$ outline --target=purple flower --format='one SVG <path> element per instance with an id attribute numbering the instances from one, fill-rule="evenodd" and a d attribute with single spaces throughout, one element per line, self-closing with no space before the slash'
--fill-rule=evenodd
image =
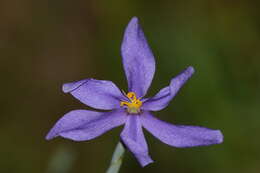
<path id="1" fill-rule="evenodd" d="M 166 107 L 182 86 L 191 76 L 194 72 L 193 67 L 189 67 L 175 77 L 171 79 L 170 84 L 159 91 L 154 97 L 148 98 L 144 98 L 153 78 L 155 70 L 155 60 L 136 17 L 134 17 L 129 23 L 125 31 L 121 49 L 123 60 L 123 64 L 128 83 L 128 93 L 122 93 L 113 82 L 104 80 L 87 79 L 75 82 L 69 83 L 63 85 L 63 92 L 71 94 L 83 103 L 95 109 L 110 110 L 107 112 L 99 112 L 87 110 L 74 110 L 64 115 L 55 125 L 50 131 L 46 137 L 47 140 L 59 136 L 76 141 L 84 141 L 93 139 L 114 128 L 121 125 L 125 125 L 120 137 L 127 149 L 131 151 L 142 166 L 145 166 L 150 163 L 153 162 L 148 153 L 148 147 L 143 132 L 142 128 L 144 128 L 157 138 L 168 145 L 180 148 L 187 147 L 203 146 L 222 143 L 223 139 L 223 134 L 218 130 L 214 130 L 202 127 L 178 125 L 174 125 L 160 120 L 153 116 L 151 111 L 158 111 Z"/>

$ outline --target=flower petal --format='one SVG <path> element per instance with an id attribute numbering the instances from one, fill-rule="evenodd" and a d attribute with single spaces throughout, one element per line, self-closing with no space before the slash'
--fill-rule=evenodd
<path id="1" fill-rule="evenodd" d="M 126 119 L 125 113 L 123 110 L 119 110 L 110 112 L 99 112 L 84 110 L 75 110 L 66 114 L 59 120 L 58 121 L 50 131 L 46 137 L 47 141 L 55 137 L 60 136 L 76 141 L 80 141 L 89 140 L 97 137 L 101 135 L 109 130 L 113 128 L 121 125 L 125 123 Z"/>
<path id="2" fill-rule="evenodd" d="M 123 64 L 126 75 L 128 82 L 128 90 L 136 93 L 139 98 L 145 95 L 152 81 L 154 75 L 155 69 L 155 62 L 154 57 L 150 49 L 143 32 L 140 26 L 136 17 L 132 18 L 127 27 L 124 34 L 124 37 L 121 48 L 121 52 L 123 61 Z"/>
<path id="3" fill-rule="evenodd" d="M 134 155 L 139 162 L 143 167 L 147 165 L 148 164 L 153 162 L 148 153 L 148 147 L 143 133 L 142 128 L 140 121 L 139 115 L 129 115 L 124 128 L 120 136 L 121 136 L 122 141 L 126 146 Z"/>
<path id="4" fill-rule="evenodd" d="M 223 136 L 220 130 L 214 130 L 202 127 L 192 126 L 177 125 L 173 125 L 158 119 L 146 112 L 145 115 L 141 116 L 141 119 L 143 127 L 148 130 L 151 134 L 163 142 L 171 146 L 182 148 L 186 147 L 203 146 L 222 143 L 223 141 Z"/>
<path id="5" fill-rule="evenodd" d="M 178 75 L 171 80 L 170 85 L 160 90 L 155 96 L 144 101 L 143 104 L 142 109 L 147 110 L 153 111 L 157 111 L 162 109 L 165 108 L 178 92 L 179 90 L 192 75 L 194 72 L 194 68 L 190 66 Z"/>
<path id="6" fill-rule="evenodd" d="M 91 107 L 98 109 L 109 110 L 117 108 L 121 107 L 120 106 L 120 100 L 125 99 L 125 98 L 121 92 L 113 82 L 104 80 L 86 79 L 85 80 L 77 81 L 78 82 L 67 83 L 63 85 L 63 91 L 66 93 L 71 93 L 72 95 L 83 103 Z"/>

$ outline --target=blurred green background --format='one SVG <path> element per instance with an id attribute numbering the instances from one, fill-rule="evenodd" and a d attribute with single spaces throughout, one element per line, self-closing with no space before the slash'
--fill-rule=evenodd
<path id="1" fill-rule="evenodd" d="M 155 114 L 161 119 L 176 124 L 199 125 L 215 129 L 221 129 L 225 137 L 223 144 L 200 148 L 178 149 L 168 146 L 146 133 L 151 156 L 156 162 L 142 169 L 131 154 L 127 153 L 121 169 L 122 173 L 144 172 L 179 173 L 217 173 L 221 172 L 238 173 L 260 173 L 260 105 L 260 24 L 259 1 L 241 0 L 234 1 L 228 0 L 171 0 L 166 1 L 144 0 L 111 0 L 107 1 L 97 0 L 77 0 L 73 1 L 65 0 L 0 0 L 0 54 L 1 96 L 0 103 L 1 107 L 0 126 L 0 173 L 103 173 L 108 166 L 114 149 L 119 139 L 119 134 L 122 127 L 113 130 L 94 140 L 79 143 L 59 138 L 47 142 L 44 137 L 57 120 L 67 112 L 74 109 L 90 109 L 75 99 L 71 95 L 62 93 L 61 84 L 90 77 L 94 78 L 111 80 L 126 91 L 126 82 L 121 64 L 120 47 L 124 30 L 131 17 L 135 16 L 139 18 L 147 38 L 156 58 L 157 69 L 153 83 L 148 95 L 152 96 L 162 87 L 168 85 L 170 79 L 189 65 L 194 66 L 196 72 L 167 108 Z"/>

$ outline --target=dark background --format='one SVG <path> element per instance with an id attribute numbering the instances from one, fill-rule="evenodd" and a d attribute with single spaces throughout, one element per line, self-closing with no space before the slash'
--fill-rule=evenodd
<path id="1" fill-rule="evenodd" d="M 153 95 L 162 87 L 168 85 L 170 79 L 189 65 L 194 66 L 196 72 L 167 108 L 156 113 L 159 118 L 175 124 L 186 124 L 199 125 L 215 129 L 221 129 L 225 137 L 223 144 L 200 148 L 178 149 L 167 146 L 146 132 L 150 153 L 155 162 L 145 168 L 141 168 L 131 154 L 127 153 L 123 163 L 121 172 L 128 173 L 138 172 L 185 173 L 218 173 L 222 172 L 237 173 L 258 173 L 260 169 L 260 140 L 259 136 L 260 124 L 260 53 L 259 49 L 260 41 L 260 24 L 259 1 L 241 0 L 234 1 L 228 0 L 177 0 L 173 1 L 137 0 L 91 0 L 41 0 L 0 0 L 0 66 L 1 88 L 0 103 L 1 107 L 0 124 L 0 173 L 101 173 L 105 171 L 110 161 L 114 148 L 118 141 L 121 127 L 113 130 L 94 140 L 79 143 L 59 138 L 47 142 L 44 137 L 57 120 L 67 112 L 74 109 L 90 109 L 75 99 L 71 95 L 62 93 L 61 88 L 63 83 L 74 81 L 90 77 L 100 79 L 112 80 L 120 88 L 126 90 L 126 82 L 121 63 L 120 46 L 124 30 L 130 19 L 134 16 L 138 16 L 150 45 L 156 57 L 157 69 L 153 83 L 148 95 Z"/>

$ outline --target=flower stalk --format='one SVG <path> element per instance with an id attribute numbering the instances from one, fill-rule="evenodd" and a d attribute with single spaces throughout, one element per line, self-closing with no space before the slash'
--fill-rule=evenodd
<path id="1" fill-rule="evenodd" d="M 116 147 L 113 154 L 112 159 L 110 163 L 109 167 L 106 172 L 107 173 L 118 173 L 120 169 L 121 165 L 123 161 L 123 157 L 125 152 L 125 149 L 121 142 L 119 142 Z"/>

